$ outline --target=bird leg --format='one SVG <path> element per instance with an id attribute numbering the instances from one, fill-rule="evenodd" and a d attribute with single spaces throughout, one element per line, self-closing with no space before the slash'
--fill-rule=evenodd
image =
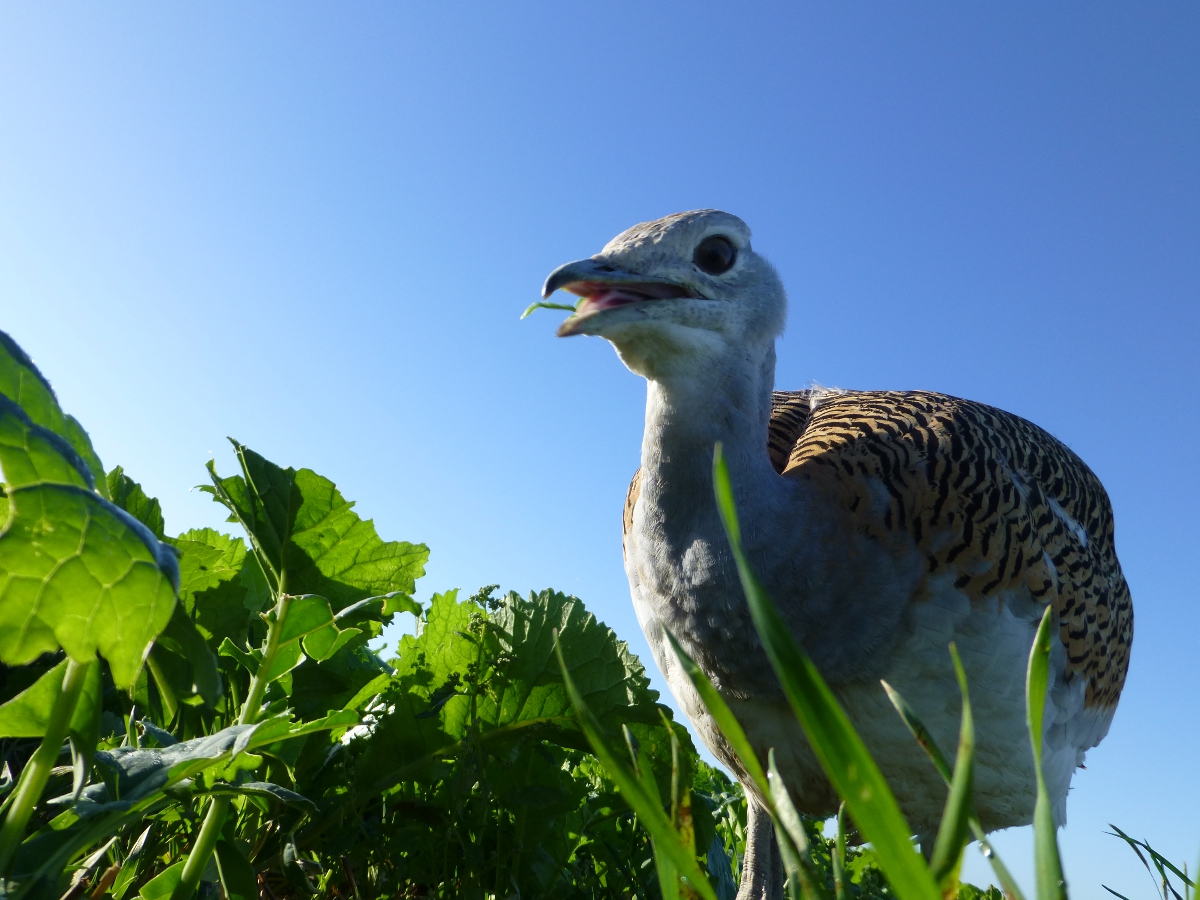
<path id="1" fill-rule="evenodd" d="M 752 797 L 747 797 L 748 811 L 746 848 L 737 900 L 783 900 L 784 875 L 782 860 L 775 837 L 773 823 L 768 813 Z"/>

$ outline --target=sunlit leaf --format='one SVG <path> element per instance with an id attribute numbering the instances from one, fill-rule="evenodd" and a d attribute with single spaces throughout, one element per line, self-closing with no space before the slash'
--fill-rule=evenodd
<path id="1" fill-rule="evenodd" d="M 141 523 L 91 490 L 89 471 L 60 437 L 32 423 L 22 410 L 5 397 L 0 397 L 0 461 L 13 511 L 6 530 L 0 534 L 0 662 L 20 665 L 60 646 L 78 661 L 87 661 L 99 651 L 108 661 L 114 681 L 121 688 L 132 684 L 152 641 L 168 622 L 174 608 L 178 572 L 176 556 Z"/>

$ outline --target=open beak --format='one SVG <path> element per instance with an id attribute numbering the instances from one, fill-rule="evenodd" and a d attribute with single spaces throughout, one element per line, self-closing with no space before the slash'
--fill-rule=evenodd
<path id="1" fill-rule="evenodd" d="M 560 288 L 583 298 L 574 314 L 562 323 L 557 333 L 560 338 L 582 333 L 586 320 L 599 313 L 617 307 L 665 299 L 695 297 L 695 292 L 676 283 L 630 272 L 593 257 L 565 264 L 550 274 L 543 287 L 544 299 Z"/>

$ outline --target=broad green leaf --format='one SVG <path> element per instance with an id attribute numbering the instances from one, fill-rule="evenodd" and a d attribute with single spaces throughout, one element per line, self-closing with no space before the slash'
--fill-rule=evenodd
<path id="1" fill-rule="evenodd" d="M 411 593 L 423 571 L 429 550 L 423 545 L 382 541 L 376 532 L 372 520 L 361 520 L 331 481 L 309 470 L 282 469 L 243 445 L 233 442 L 243 474 L 221 478 L 210 461 L 209 469 L 213 484 L 204 488 L 229 509 L 246 530 L 277 590 L 293 594 L 310 593 L 326 597 L 337 610 L 360 600 L 393 592 Z"/>
<path id="2" fill-rule="evenodd" d="M 104 497 L 108 497 L 108 489 L 103 467 L 92 446 L 88 435 L 74 418 L 63 413 L 50 385 L 31 360 L 9 335 L 0 330 L 0 394 L 6 396 L 21 408 L 33 423 L 47 429 L 65 440 L 84 463 L 96 487 Z"/>
<path id="3" fill-rule="evenodd" d="M 227 900 L 259 900 L 260 893 L 254 868 L 236 842 L 218 840 L 215 847 L 216 862 L 220 879 Z"/>
<path id="4" fill-rule="evenodd" d="M 0 397 L 0 461 L 13 509 L 7 528 L 0 535 L 0 661 L 18 666 L 60 646 L 81 663 L 99 652 L 108 660 L 114 682 L 123 689 L 133 684 L 150 644 L 167 623 L 173 611 L 178 570 L 175 555 L 139 521 L 90 490 L 88 471 L 59 437 L 32 423 L 22 410 L 5 397 Z"/>
<path id="5" fill-rule="evenodd" d="M 241 539 L 208 528 L 189 531 L 169 541 L 180 554 L 180 600 L 200 631 L 211 644 L 218 645 L 227 638 L 236 643 L 246 640 L 248 628 L 252 618 L 271 603 L 270 593 L 255 557 L 247 552 L 245 542 Z"/>
<path id="6" fill-rule="evenodd" d="M 296 481 L 302 500 L 297 510 L 291 542 L 286 551 L 286 563 L 293 593 L 302 590 L 326 596 L 339 609 L 361 599 L 394 592 L 411 593 L 415 588 L 415 582 L 423 573 L 429 552 L 427 547 L 402 541 L 385 542 L 380 539 L 371 520 L 361 520 L 353 510 L 354 503 L 345 500 L 331 481 L 306 468 L 296 472 Z"/>
<path id="7" fill-rule="evenodd" d="M 165 537 L 164 522 L 159 500 L 147 496 L 141 486 L 126 475 L 122 467 L 116 466 L 106 477 L 109 496 L 112 502 L 129 513 L 148 528 L 160 541 Z"/>
<path id="8" fill-rule="evenodd" d="M 718 506 L 750 610 L 761 640 L 792 707 L 825 773 L 840 796 L 844 799 L 860 832 L 874 847 L 879 863 L 896 893 L 903 900 L 938 900 L 941 894 L 931 874 L 910 840 L 912 832 L 881 772 L 821 675 L 797 642 L 750 569 L 741 548 L 740 533 L 729 474 L 718 443 L 714 456 L 714 487 Z"/>
<path id="9" fill-rule="evenodd" d="M 594 714 L 614 731 L 619 723 L 639 721 L 656 726 L 660 725 L 658 698 L 638 660 L 612 630 L 594 617 L 578 599 L 549 589 L 523 600 L 513 593 L 507 596 L 484 631 L 483 646 L 488 655 L 505 659 L 492 682 L 492 691 L 479 701 L 479 718 L 496 725 L 537 718 L 571 717 L 571 706 L 554 653 L 556 632 L 574 684 Z M 669 749 L 669 733 L 664 734 Z M 690 769 L 684 775 L 690 781 Z"/>
<path id="10" fill-rule="evenodd" d="M 1066 888 L 1057 841 L 1057 830 L 1054 823 L 1052 807 L 1042 768 L 1043 718 L 1049 679 L 1049 663 L 1052 635 L 1053 607 L 1048 604 L 1043 615 L 1032 646 L 1028 662 L 1026 686 L 1027 722 L 1034 757 L 1037 788 L 1034 817 L 1034 833 L 1037 892 L 1039 900 L 1066 900 Z"/>
<path id="11" fill-rule="evenodd" d="M 291 673 L 292 685 L 288 695 L 292 706 L 298 717 L 307 718 L 323 715 L 330 710 L 346 708 L 349 700 L 366 684 L 382 674 L 390 674 L 390 668 L 361 643 L 366 635 L 360 634 L 353 637 L 344 647 L 324 661 L 302 665 Z M 371 627 L 379 622 L 363 621 L 361 625 Z M 339 628 L 344 624 L 338 619 Z"/>
<path id="12" fill-rule="evenodd" d="M 195 609 L 196 597 L 239 578 L 246 555 L 245 542 L 240 538 L 224 534 L 213 529 L 206 528 L 190 530 L 169 541 L 180 553 L 180 599 L 190 613 Z"/>
<path id="13" fill-rule="evenodd" d="M 227 768 L 236 763 L 239 756 L 294 738 L 317 732 L 352 726 L 359 721 L 358 715 L 350 711 L 342 711 L 315 721 L 295 723 L 289 720 L 286 713 L 271 717 L 253 725 L 233 725 L 207 736 L 177 743 L 167 747 L 150 749 L 123 747 L 96 752 L 96 764 L 106 773 L 105 782 L 88 786 L 75 809 L 80 816 L 91 816 L 106 812 L 119 812 L 131 809 L 134 804 L 156 795 L 188 778 L 215 767 Z"/>
<path id="14" fill-rule="evenodd" d="M 949 645 L 959 684 L 962 700 L 960 736 L 954 772 L 929 867 L 945 894 L 953 892 L 957 884 L 962 855 L 966 842 L 972 810 L 975 736 L 966 676 L 955 643 Z"/>
<path id="15" fill-rule="evenodd" d="M 446 754 L 471 734 L 472 720 L 486 739 L 504 740 L 532 727 L 540 737 L 583 750 L 589 746 L 580 733 L 554 652 L 553 632 L 555 628 L 578 689 L 612 734 L 625 722 L 640 743 L 642 752 L 668 792 L 671 757 L 670 733 L 662 724 L 657 692 L 652 690 L 641 665 L 612 631 L 587 612 L 578 599 L 548 590 L 525 599 L 509 593 L 491 615 L 453 591 L 433 597 L 419 636 L 404 636 L 394 676 L 376 676 L 348 701 L 347 706 L 362 710 L 376 697 L 384 710 L 357 764 L 359 790 L 364 793 L 377 792 Z M 685 781 L 690 781 L 694 749 L 686 732 L 678 736 L 687 751 L 681 754 Z M 486 688 L 473 692 L 471 679 L 484 683 Z"/>
<path id="16" fill-rule="evenodd" d="M 200 490 L 210 493 L 231 511 L 231 521 L 237 521 L 242 525 L 259 554 L 276 589 L 280 591 L 289 590 L 291 586 L 282 584 L 284 546 L 289 538 L 300 498 L 294 487 L 295 471 L 279 467 L 230 438 L 243 473 L 223 478 L 217 474 L 213 460 L 207 463 L 212 486 L 202 486 Z"/>
<path id="17" fill-rule="evenodd" d="M 471 636 L 473 616 L 479 624 L 476 630 L 482 633 L 483 612 L 471 604 L 457 601 L 457 589 L 433 595 L 419 638 L 407 643 L 413 650 L 402 653 L 402 662 L 398 674 L 414 668 L 424 669 L 435 682 L 442 682 L 452 677 L 463 677 L 469 668 L 479 663 L 483 653 L 478 637 Z"/>

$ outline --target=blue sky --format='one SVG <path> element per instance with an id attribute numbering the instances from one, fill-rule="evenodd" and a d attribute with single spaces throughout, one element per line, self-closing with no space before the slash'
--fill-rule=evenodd
<path id="1" fill-rule="evenodd" d="M 716 4 L 130 4 L 6 4 L 0 11 L 0 323 L 35 357 L 110 466 L 120 463 L 162 501 L 170 529 L 222 524 L 218 509 L 195 491 L 210 453 L 230 471 L 229 434 L 276 460 L 329 475 L 388 538 L 428 542 L 433 556 L 420 593 L 497 582 L 522 591 L 551 585 L 575 593 L 648 660 L 622 574 L 619 512 L 639 451 L 645 388 L 598 339 L 556 340 L 554 312 L 517 321 L 554 265 L 591 254 L 629 224 L 685 209 L 717 206 L 744 217 L 790 290 L 790 324 L 779 344 L 779 385 L 938 390 L 994 404 L 1038 422 L 1080 453 L 1108 486 L 1116 512 L 1118 550 L 1136 601 L 1132 673 L 1110 735 L 1076 777 L 1063 839 L 1073 898 L 1150 892 L 1135 857 L 1104 832 L 1110 821 L 1190 865 L 1200 844 L 1200 608 L 1196 596 L 1200 363 L 1200 8 L 1192 4 Z M 1029 832 L 1004 832 L 997 846 L 1028 884 Z M 971 875 L 988 878 L 972 850 Z"/>

